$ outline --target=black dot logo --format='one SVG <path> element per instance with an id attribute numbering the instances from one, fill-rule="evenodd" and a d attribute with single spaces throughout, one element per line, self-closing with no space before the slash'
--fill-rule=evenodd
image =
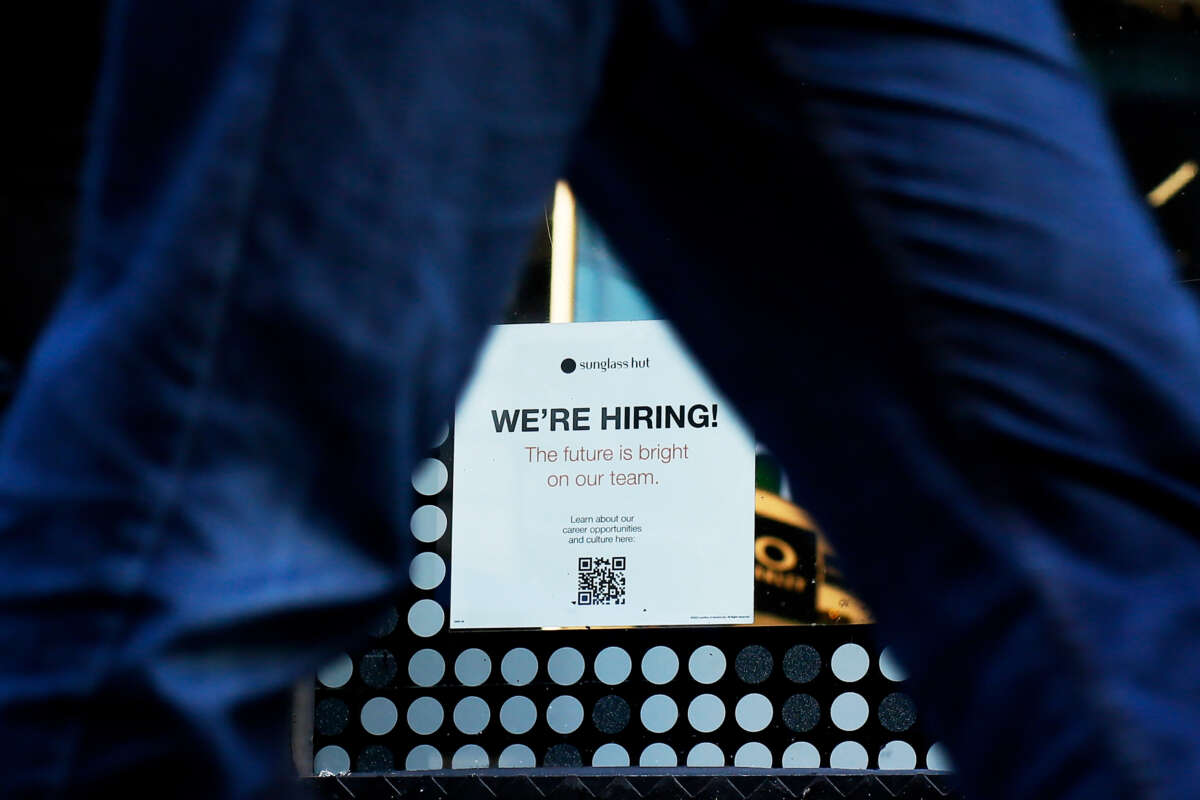
<path id="1" fill-rule="evenodd" d="M 571 358 L 566 358 L 562 360 L 560 367 L 563 373 L 569 374 L 574 372 L 577 366 L 576 362 Z"/>

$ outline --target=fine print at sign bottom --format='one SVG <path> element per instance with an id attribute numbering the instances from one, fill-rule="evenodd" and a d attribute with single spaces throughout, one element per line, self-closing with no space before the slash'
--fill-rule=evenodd
<path id="1" fill-rule="evenodd" d="M 737 624 L 753 622 L 754 447 L 748 431 L 662 321 L 504 325 L 494 329 L 456 413 L 451 571 L 451 628 Z"/>

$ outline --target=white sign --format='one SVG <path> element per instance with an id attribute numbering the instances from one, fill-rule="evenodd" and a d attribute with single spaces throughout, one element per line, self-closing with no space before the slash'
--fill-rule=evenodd
<path id="1" fill-rule="evenodd" d="M 753 622 L 754 447 L 751 437 L 730 406 L 698 370 L 664 322 L 644 321 L 513 325 L 495 327 L 457 412 L 455 424 L 451 572 L 451 628 L 466 628 L 732 624 Z"/>

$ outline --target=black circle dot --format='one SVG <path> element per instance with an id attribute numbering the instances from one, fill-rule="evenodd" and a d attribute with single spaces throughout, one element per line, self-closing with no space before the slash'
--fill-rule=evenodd
<path id="1" fill-rule="evenodd" d="M 574 372 L 577 366 L 576 362 L 571 358 L 568 357 L 563 359 L 560 366 L 563 373 L 569 374 Z"/>
<path id="2" fill-rule="evenodd" d="M 597 701 L 593 709 L 592 719 L 596 728 L 604 734 L 616 734 L 625 729 L 631 718 L 631 710 L 628 702 L 618 695 L 608 695 Z"/>
<path id="3" fill-rule="evenodd" d="M 741 650 L 735 658 L 735 671 L 741 680 L 750 684 L 757 684 L 767 680 L 773 669 L 773 659 L 769 650 L 761 645 L 749 645 Z"/>
<path id="4" fill-rule="evenodd" d="M 397 609 L 393 606 L 389 606 L 376 620 L 372 628 L 369 632 L 370 636 L 377 638 L 381 638 L 390 634 L 394 631 L 399 619 L 399 615 Z"/>
<path id="5" fill-rule="evenodd" d="M 326 736 L 337 736 L 344 732 L 349 716 L 349 708 L 342 700 L 335 698 L 327 698 L 318 703 L 314 711 L 314 724 L 319 734 Z"/>
<path id="6" fill-rule="evenodd" d="M 809 645 L 800 644 L 792 647 L 785 653 L 783 660 L 783 671 L 790 680 L 797 683 L 805 683 L 810 681 L 818 675 L 822 666 L 822 661 L 819 653 Z"/>
<path id="7" fill-rule="evenodd" d="M 388 772 L 394 770 L 394 758 L 392 752 L 385 745 L 371 745 L 362 750 L 357 759 L 357 772 Z"/>
<path id="8" fill-rule="evenodd" d="M 795 694 L 788 698 L 782 707 L 781 716 L 785 724 L 790 730 L 800 733 L 810 731 L 819 723 L 821 714 L 819 702 L 809 694 Z"/>
<path id="9" fill-rule="evenodd" d="M 383 649 L 377 649 L 369 652 L 361 658 L 360 673 L 364 683 L 373 688 L 383 688 L 389 685 L 396 676 L 398 669 L 396 659 L 390 651 Z"/>
<path id="10" fill-rule="evenodd" d="M 580 752 L 576 747 L 568 744 L 557 744 L 550 747 L 546 752 L 543 766 L 552 767 L 582 767 L 582 758 Z"/>
<path id="11" fill-rule="evenodd" d="M 897 692 L 888 695 L 880 702 L 877 711 L 878 718 L 882 726 L 890 732 L 902 732 L 911 728 L 916 721 L 916 707 L 914 701 L 904 693 Z"/>

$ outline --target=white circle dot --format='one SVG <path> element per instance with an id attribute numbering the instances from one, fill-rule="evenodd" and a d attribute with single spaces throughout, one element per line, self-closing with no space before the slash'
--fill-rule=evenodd
<path id="1" fill-rule="evenodd" d="M 410 729 L 420 735 L 430 735 L 440 728 L 444 720 L 444 710 L 442 706 L 436 699 L 427 696 L 417 698 L 410 703 L 406 713 L 406 721 Z"/>
<path id="2" fill-rule="evenodd" d="M 643 725 L 646 729 L 656 733 L 662 733 L 674 726 L 678 718 L 678 708 L 674 700 L 664 694 L 655 694 L 646 699 L 643 703 L 640 710 L 640 718 Z"/>
<path id="3" fill-rule="evenodd" d="M 691 748 L 686 759 L 686 765 L 690 767 L 724 767 L 725 759 L 723 751 L 715 744 L 707 742 L 701 742 Z"/>
<path id="4" fill-rule="evenodd" d="M 735 708 L 735 720 L 742 729 L 751 732 L 761 731 L 769 725 L 773 716 L 773 707 L 770 701 L 765 695 L 758 693 L 753 693 L 744 696 L 739 700 Z"/>
<path id="5" fill-rule="evenodd" d="M 453 769 L 472 769 L 487 768 L 489 764 L 489 759 L 485 750 L 477 745 L 469 744 L 461 747 L 452 755 L 451 765 Z"/>
<path id="6" fill-rule="evenodd" d="M 843 682 L 856 682 L 865 676 L 871 663 L 868 653 L 862 646 L 852 643 L 846 643 L 837 648 L 831 659 L 831 668 L 835 676 Z"/>
<path id="7" fill-rule="evenodd" d="M 551 729 L 562 735 L 577 730 L 582 723 L 584 716 L 584 710 L 580 701 L 568 694 L 554 698 L 547 707 L 545 714 L 547 723 Z"/>
<path id="8" fill-rule="evenodd" d="M 410 517 L 410 529 L 414 537 L 419 541 L 426 543 L 435 542 L 443 536 L 447 527 L 447 519 L 444 511 L 437 506 L 427 504 L 417 508 Z"/>
<path id="9" fill-rule="evenodd" d="M 341 653 L 318 671 L 317 676 L 320 683 L 329 688 L 339 688 L 345 685 L 353 675 L 353 662 L 349 655 Z"/>
<path id="10" fill-rule="evenodd" d="M 430 449 L 434 449 L 440 447 L 446 440 L 449 434 L 450 427 L 448 422 L 443 422 L 435 435 L 434 442 L 430 445 Z"/>
<path id="11" fill-rule="evenodd" d="M 782 753 L 781 762 L 782 768 L 819 768 L 821 761 L 820 752 L 810 743 L 801 741 L 792 743 Z"/>
<path id="12" fill-rule="evenodd" d="M 432 599 L 426 598 L 417 601 L 409 610 L 407 618 L 409 628 L 415 635 L 426 638 L 434 635 L 444 626 L 445 612 L 441 605 Z"/>
<path id="13" fill-rule="evenodd" d="M 536 766 L 536 757 L 534 753 L 528 746 L 521 744 L 513 744 L 506 747 L 500 754 L 497 763 L 500 768 L 527 768 Z"/>
<path id="14" fill-rule="evenodd" d="M 936 743 L 928 749 L 926 756 L 926 768 L 930 770 L 945 771 L 954 771 L 954 767 L 949 754 L 944 745 L 940 743 Z"/>
<path id="15" fill-rule="evenodd" d="M 722 677 L 726 669 L 726 656 L 717 646 L 706 645 L 698 648 L 691 654 L 688 665 L 691 676 L 698 682 L 705 684 L 712 684 Z"/>
<path id="16" fill-rule="evenodd" d="M 597 678 L 604 683 L 610 685 L 615 685 L 624 681 L 629 677 L 632 667 L 631 657 L 623 648 L 616 646 L 611 646 L 603 649 L 596 657 L 594 664 L 594 670 Z"/>
<path id="17" fill-rule="evenodd" d="M 441 753 L 433 746 L 426 744 L 415 746 L 408 754 L 405 763 L 405 769 L 411 771 L 436 770 L 442 768 L 444 762 Z"/>
<path id="18" fill-rule="evenodd" d="M 861 728 L 865 723 L 869 715 L 869 706 L 866 700 L 862 695 L 855 692 L 846 692 L 837 696 L 833 701 L 830 707 L 830 720 L 839 728 L 846 731 L 852 731 Z"/>
<path id="19" fill-rule="evenodd" d="M 486 652 L 478 648 L 469 648 L 458 655 L 454 669 L 456 678 L 465 686 L 478 686 L 484 683 L 491 674 L 491 660 Z"/>
<path id="20" fill-rule="evenodd" d="M 630 767 L 630 757 L 628 751 L 620 745 L 615 743 L 606 743 L 598 748 L 592 756 L 592 767 Z"/>
<path id="21" fill-rule="evenodd" d="M 533 701 L 523 696 L 514 696 L 507 699 L 502 705 L 499 713 L 499 717 L 502 727 L 507 731 L 513 734 L 524 734 L 533 728 L 537 718 L 537 708 Z"/>
<path id="22" fill-rule="evenodd" d="M 880 770 L 911 770 L 916 768 L 917 754 L 911 745 L 901 740 L 894 740 L 886 744 L 880 751 L 878 755 L 878 765 Z"/>
<path id="23" fill-rule="evenodd" d="M 671 648 L 661 645 L 650 648 L 644 655 L 641 662 L 641 669 L 644 676 L 651 683 L 661 685 L 669 682 L 675 678 L 679 669 L 679 658 Z"/>
<path id="24" fill-rule="evenodd" d="M 758 768 L 770 768 L 772 764 L 772 755 L 770 749 L 764 744 L 757 742 L 750 742 L 741 746 L 736 752 L 734 758 L 734 765 L 739 767 Z"/>
<path id="25" fill-rule="evenodd" d="M 689 723 L 694 729 L 705 733 L 715 731 L 724 721 L 726 713 L 724 703 L 714 694 L 701 694 L 693 699 L 689 705 L 687 714 Z"/>
<path id="26" fill-rule="evenodd" d="M 869 758 L 866 750 L 859 742 L 847 741 L 836 745 L 830 755 L 830 769 L 845 769 L 858 770 L 867 768 Z"/>
<path id="27" fill-rule="evenodd" d="M 469 696 L 460 700 L 456 705 L 453 712 L 453 719 L 455 727 L 463 733 L 470 735 L 478 734 L 485 729 L 490 721 L 491 710 L 485 700 L 476 696 Z"/>
<path id="28" fill-rule="evenodd" d="M 501 673 L 506 682 L 514 686 L 522 686 L 531 682 L 537 673 L 538 663 L 536 655 L 527 648 L 513 648 L 503 658 L 501 664 Z"/>
<path id="29" fill-rule="evenodd" d="M 398 718 L 398 711 L 393 701 L 384 697 L 374 697 L 366 702 L 363 706 L 360 715 L 360 720 L 363 728 L 369 733 L 375 735 L 382 735 L 388 733 L 394 728 Z"/>
<path id="30" fill-rule="evenodd" d="M 444 463 L 437 459 L 427 458 L 420 461 L 414 469 L 412 476 L 412 485 L 417 492 L 423 495 L 430 496 L 438 493 L 444 488 L 448 480 L 448 471 Z"/>
<path id="31" fill-rule="evenodd" d="M 428 648 L 424 648 L 413 654 L 408 663 L 408 674 L 413 683 L 422 687 L 431 687 L 441 680 L 445 672 L 445 663 L 441 654 L 434 650 Z"/>
<path id="32" fill-rule="evenodd" d="M 443 559 L 437 553 L 429 552 L 423 552 L 416 555 L 410 563 L 409 572 L 410 581 L 416 588 L 424 590 L 431 590 L 442 583 L 446 575 L 446 565 Z"/>
<path id="33" fill-rule="evenodd" d="M 319 775 L 324 772 L 338 775 L 350 772 L 350 757 L 346 750 L 336 745 L 330 745 L 322 748 L 315 754 L 313 768 L 315 774 Z"/>
<path id="34" fill-rule="evenodd" d="M 570 685 L 575 683 L 583 676 L 586 664 L 582 654 L 573 647 L 561 647 L 553 652 L 547 661 L 547 671 L 551 680 L 560 685 Z"/>
<path id="35" fill-rule="evenodd" d="M 668 745 L 660 742 L 651 744 L 644 749 L 639 757 L 639 766 L 646 767 L 675 767 L 678 763 L 677 753 Z"/>
<path id="36" fill-rule="evenodd" d="M 880 655 L 878 661 L 879 668 L 884 677 L 889 680 L 898 682 L 906 680 L 908 676 L 907 672 L 901 664 L 896 660 L 894 652 L 889 646 L 883 650 Z"/>

